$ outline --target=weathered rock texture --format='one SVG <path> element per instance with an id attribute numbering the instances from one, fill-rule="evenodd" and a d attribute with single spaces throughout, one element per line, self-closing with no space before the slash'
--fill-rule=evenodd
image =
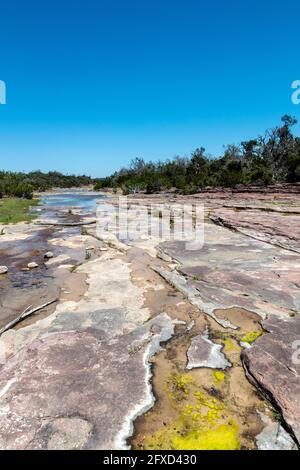
<path id="1" fill-rule="evenodd" d="M 222 351 L 222 345 L 217 344 L 213 342 L 209 339 L 208 331 L 205 331 L 202 335 L 198 335 L 192 338 L 191 344 L 187 352 L 188 362 L 186 369 L 191 369 L 199 367 L 203 367 L 217 369 L 225 369 L 231 366 L 230 362 L 226 358 Z"/>
<path id="2" fill-rule="evenodd" d="M 300 311 L 300 296 L 299 281 L 300 255 L 231 231 L 223 227 L 211 224 L 205 224 L 204 233 L 205 239 L 204 246 L 199 250 L 188 250 L 185 241 L 171 241 L 163 244 L 162 248 L 166 254 L 177 260 L 181 264 L 180 273 L 186 277 L 182 281 L 187 291 L 193 288 L 194 295 L 198 297 L 199 307 L 210 314 L 217 309 L 227 309 L 237 306 L 257 313 L 264 318 L 269 314 L 284 315 Z"/>
<path id="3" fill-rule="evenodd" d="M 173 332 L 172 323 L 167 315 L 161 315 L 152 321 L 128 334 L 116 338 L 110 338 L 101 327 L 101 319 L 106 315 L 116 317 L 118 312 L 98 312 L 98 324 L 81 331 L 68 331 L 43 335 L 8 360 L 0 372 L 0 406 L 1 410 L 0 447 L 4 449 L 80 449 L 84 448 L 101 449 L 126 448 L 125 440 L 131 433 L 132 419 L 148 409 L 153 403 L 149 381 L 150 376 L 148 358 L 159 349 L 159 342 L 169 339 Z"/>
<path id="4" fill-rule="evenodd" d="M 79 302 L 72 301 L 60 303 L 53 314 L 19 330 L 9 330 L 0 337 L 0 361 L 2 365 L 0 372 L 0 448 L 5 449 L 80 449 L 84 448 L 99 449 L 126 448 L 126 439 L 132 433 L 132 423 L 135 418 L 152 406 L 154 400 L 150 384 L 151 375 L 148 360 L 159 348 L 160 342 L 168 340 L 172 336 L 174 327 L 173 322 L 166 313 L 162 313 L 151 320 L 148 309 L 144 307 L 144 289 L 132 283 L 130 265 L 117 258 L 115 250 L 108 250 L 102 258 L 87 262 L 77 270 L 87 275 L 88 290 Z"/>
<path id="5" fill-rule="evenodd" d="M 243 359 L 246 371 L 249 377 L 276 405 L 280 409 L 287 424 L 292 431 L 299 443 L 300 441 L 300 350 L 299 346 L 300 330 L 300 316 L 285 319 L 271 316 L 263 323 L 263 327 L 270 333 L 266 333 L 255 341 L 252 347 L 243 351 Z"/>
<path id="6" fill-rule="evenodd" d="M 283 209 L 276 207 L 271 211 L 253 210 L 236 210 L 223 208 L 213 211 L 210 215 L 211 220 L 221 225 L 238 231 L 254 238 L 300 253 L 300 209 L 298 214 L 293 214 L 291 207 Z M 283 213 L 278 213 L 281 209 Z M 293 209 L 296 211 L 299 209 Z"/>

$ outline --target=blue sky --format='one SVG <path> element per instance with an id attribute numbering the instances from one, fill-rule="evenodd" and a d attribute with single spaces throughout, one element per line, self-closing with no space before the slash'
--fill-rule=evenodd
<path id="1" fill-rule="evenodd" d="M 222 1 L 180 0 L 87 0 L 17 1 L 11 0 L 0 5 L 0 78 L 7 84 L 7 105 L 0 105 L 0 168 L 14 170 L 55 169 L 68 173 L 86 173 L 95 176 L 106 175 L 125 165 L 137 155 L 152 160 L 171 158 L 176 154 L 187 155 L 196 147 L 204 146 L 208 152 L 217 155 L 221 153 L 223 144 L 235 143 L 252 137 L 278 123 L 281 115 L 289 112 L 300 119 L 300 106 L 291 104 L 291 83 L 300 77 L 299 57 L 300 51 L 300 2 L 295 0 L 278 1 L 265 0 Z"/>

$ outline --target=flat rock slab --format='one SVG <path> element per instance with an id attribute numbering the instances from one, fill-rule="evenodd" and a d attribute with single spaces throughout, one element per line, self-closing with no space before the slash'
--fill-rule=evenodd
<path id="1" fill-rule="evenodd" d="M 270 203 L 262 203 L 258 201 L 257 202 L 253 201 L 249 203 L 248 201 L 238 202 L 224 203 L 222 206 L 225 208 L 235 209 L 242 210 L 258 210 L 262 211 L 279 213 L 296 215 L 294 214 L 300 214 L 300 204 L 295 204 L 285 205 L 277 203 L 277 204 L 273 201 Z"/>
<path id="2" fill-rule="evenodd" d="M 270 316 L 267 320 L 263 322 L 263 327 L 270 333 L 265 333 L 254 342 L 251 348 L 243 351 L 242 356 L 246 371 L 249 377 L 255 384 L 260 389 L 272 400 L 281 411 L 286 423 L 292 431 L 299 443 L 300 441 L 300 350 L 299 346 L 300 330 L 300 316 L 284 319 L 273 316 Z"/>
<path id="3" fill-rule="evenodd" d="M 186 368 L 190 369 L 202 367 L 217 369 L 225 369 L 231 366 L 231 363 L 227 360 L 225 356 L 222 352 L 222 346 L 218 344 L 214 343 L 210 340 L 208 335 L 208 331 L 205 331 L 202 335 L 198 335 L 192 338 L 191 344 L 187 352 L 188 362 Z"/>
<path id="4" fill-rule="evenodd" d="M 91 328 L 81 331 L 67 331 L 60 333 L 47 334 L 20 350 L 5 363 L 0 372 L 0 449 L 115 449 L 126 448 L 126 439 L 132 433 L 132 422 L 137 416 L 150 408 L 154 404 L 149 381 L 151 376 L 148 358 L 159 349 L 160 342 L 168 340 L 173 333 L 173 323 L 166 314 L 162 314 L 128 334 L 112 338 L 106 337 L 105 331 Z"/>
<path id="5" fill-rule="evenodd" d="M 150 320 L 149 309 L 144 307 L 144 288 L 132 283 L 130 265 L 118 258 L 114 250 L 109 249 L 102 257 L 86 262 L 77 271 L 86 274 L 87 290 L 79 301 L 67 301 L 59 303 L 52 314 L 38 320 L 32 324 L 16 330 L 11 329 L 0 336 L 0 449 L 127 449 L 126 439 L 132 434 L 134 419 L 152 406 L 154 401 L 150 383 L 151 375 L 149 358 L 159 350 L 160 343 L 168 340 L 174 333 L 174 323 L 165 312 Z"/>
<path id="6" fill-rule="evenodd" d="M 215 309 L 229 309 L 233 307 L 239 307 L 257 313 L 264 319 L 268 314 L 288 315 L 292 312 L 300 312 L 300 294 L 299 283 L 300 255 L 232 231 L 220 226 L 211 224 L 204 224 L 204 246 L 197 250 L 189 250 L 187 244 L 183 241 L 170 241 L 162 244 L 161 249 L 172 258 L 178 261 L 181 265 L 180 271 L 189 286 L 197 290 L 201 307 L 206 313 L 210 313 Z"/>
<path id="7" fill-rule="evenodd" d="M 259 210 L 238 210 L 222 208 L 213 211 L 210 215 L 211 220 L 226 227 L 231 228 L 258 239 L 300 253 L 300 210 L 298 214 L 289 213 L 286 209 L 285 214 L 277 213 L 274 211 L 270 212 Z"/>

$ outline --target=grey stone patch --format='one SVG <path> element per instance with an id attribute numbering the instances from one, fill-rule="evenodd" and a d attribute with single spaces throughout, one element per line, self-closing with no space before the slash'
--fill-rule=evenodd
<path id="1" fill-rule="evenodd" d="M 245 349 L 247 349 L 251 348 L 252 345 L 247 342 L 241 341 L 240 344 L 241 347 Z"/>
<path id="2" fill-rule="evenodd" d="M 213 343 L 209 338 L 208 328 L 202 335 L 198 335 L 192 338 L 191 344 L 187 352 L 188 362 L 186 369 L 200 368 L 201 367 L 216 369 L 221 369 L 223 370 L 229 367 L 231 367 L 231 363 L 227 360 L 225 356 L 222 352 L 222 346 L 218 344 Z"/>
<path id="3" fill-rule="evenodd" d="M 88 441 L 92 432 L 93 425 L 87 421 L 79 417 L 67 417 L 65 418 L 59 418 L 55 419 L 48 424 L 42 427 L 38 434 L 44 437 L 45 443 L 45 448 L 52 450 L 71 450 L 82 449 Z"/>
<path id="4" fill-rule="evenodd" d="M 278 422 L 274 422 L 268 417 L 260 413 L 261 418 L 266 425 L 262 432 L 256 436 L 256 444 L 258 450 L 297 450 L 297 446 L 292 438 L 284 429 Z"/>
<path id="5" fill-rule="evenodd" d="M 52 323 L 47 330 L 47 335 L 61 331 L 68 331 L 86 329 L 92 328 L 91 329 L 99 331 L 99 335 L 102 333 L 105 338 L 113 337 L 130 331 L 137 326 L 129 323 L 126 318 L 126 312 L 120 308 L 115 308 L 111 309 L 100 309 L 83 314 L 82 312 L 76 312 L 68 311 L 60 313 Z"/>
<path id="6" fill-rule="evenodd" d="M 173 262 L 173 261 L 172 257 L 163 252 L 159 247 L 157 250 L 157 256 L 158 258 L 163 260 L 164 261 L 169 262 Z"/>

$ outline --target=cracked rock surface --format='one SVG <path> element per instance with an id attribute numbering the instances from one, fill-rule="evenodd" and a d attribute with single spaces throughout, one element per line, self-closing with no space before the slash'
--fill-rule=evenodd
<path id="1" fill-rule="evenodd" d="M 287 208 L 279 208 L 283 213 L 278 213 L 279 209 L 275 207 L 272 212 L 268 212 L 250 209 L 244 210 L 234 210 L 225 208 L 214 210 L 210 216 L 211 220 L 226 227 L 231 228 L 254 238 L 300 253 L 300 212 L 299 208 L 289 208 L 290 214 Z M 294 209 L 295 213 L 292 212 Z"/>
<path id="2" fill-rule="evenodd" d="M 185 241 L 171 241 L 163 244 L 163 250 L 170 256 L 181 263 L 180 273 L 187 278 L 189 287 L 197 289 L 203 310 L 210 313 L 216 309 L 230 308 L 236 306 L 255 312 L 264 318 L 269 314 L 284 315 L 300 311 L 299 271 L 300 267 L 300 254 L 281 249 L 270 244 L 231 231 L 226 228 L 205 223 L 205 244 L 199 251 L 187 250 Z"/>
<path id="3" fill-rule="evenodd" d="M 78 272 L 86 274 L 88 289 L 79 301 L 67 301 L 59 303 L 53 313 L 32 324 L 16 330 L 11 329 L 2 335 L 0 339 L 0 428 L 0 449 L 118 449 L 127 447 L 126 440 L 132 433 L 132 423 L 135 418 L 153 405 L 154 399 L 150 383 L 151 374 L 149 360 L 160 348 L 160 343 L 168 340 L 173 335 L 174 323 L 166 313 L 161 313 L 150 320 L 150 311 L 143 306 L 145 289 L 132 283 L 130 265 L 119 258 L 118 251 L 109 248 L 101 258 L 89 261 L 78 268 Z"/>
<path id="4" fill-rule="evenodd" d="M 271 315 L 263 324 L 264 329 L 269 331 L 256 340 L 251 348 L 243 351 L 243 358 L 246 369 L 250 379 L 265 393 L 273 400 L 280 409 L 287 424 L 292 431 L 299 443 L 300 439 L 300 357 L 299 348 L 300 326 L 300 316 L 286 319 L 281 319 Z"/>
<path id="5" fill-rule="evenodd" d="M 127 449 L 130 443 L 134 448 L 168 448 L 180 435 L 189 442 L 194 430 L 201 441 L 205 433 L 224 427 L 237 433 L 233 448 L 262 449 L 294 449 L 300 436 L 300 384 L 297 343 L 300 334 L 299 243 L 299 204 L 289 203 L 295 195 L 285 195 L 282 206 L 266 195 L 248 194 L 243 202 L 234 193 L 220 193 L 215 196 L 203 193 L 189 199 L 207 201 L 205 209 L 206 218 L 214 221 L 205 224 L 205 243 L 201 249 L 190 250 L 184 241 L 165 240 L 143 234 L 139 239 L 120 240 L 110 231 L 101 239 L 95 227 L 75 228 L 44 228 L 29 224 L 10 227 L 0 240 L 0 253 L 9 269 L 0 287 L 2 311 L 0 321 L 4 324 L 31 303 L 36 305 L 57 296 L 58 302 L 5 332 L 0 338 L 0 449 Z M 40 266 L 30 272 L 21 271 L 28 254 Z M 153 197 L 159 204 L 167 204 L 164 194 Z M 283 427 L 275 420 L 274 410 L 281 413 Z M 46 262 L 43 255 L 50 250 L 54 253 L 52 259 Z M 64 215 L 79 220 L 80 214 Z M 233 206 L 224 208 L 224 199 Z M 187 410 L 198 412 L 187 416 Z M 142 197 L 138 204 L 145 205 Z M 163 442 L 168 430 L 167 443 Z"/>
<path id="6" fill-rule="evenodd" d="M 159 343 L 170 338 L 173 332 L 172 322 L 166 314 L 162 314 L 146 324 L 125 335 L 109 338 L 101 328 L 100 322 L 101 316 L 112 312 L 99 312 L 98 328 L 90 327 L 80 331 L 65 331 L 61 333 L 47 333 L 24 348 L 7 361 L 0 374 L 0 401 L 1 413 L 0 448 L 5 449 L 105 449 L 126 448 L 126 439 L 131 433 L 132 420 L 139 414 L 147 410 L 153 403 L 149 380 L 150 376 L 148 360 L 159 348 Z M 130 348 L 133 344 L 137 345 L 133 352 Z"/>

